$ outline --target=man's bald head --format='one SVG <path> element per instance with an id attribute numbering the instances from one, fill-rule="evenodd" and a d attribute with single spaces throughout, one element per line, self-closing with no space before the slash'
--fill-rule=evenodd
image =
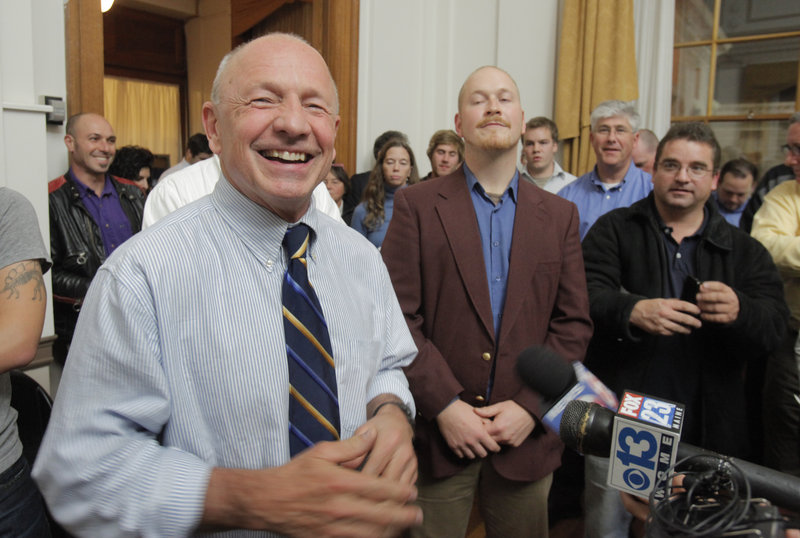
<path id="1" fill-rule="evenodd" d="M 252 41 L 233 51 L 223 60 L 214 83 L 214 100 L 203 105 L 203 121 L 212 151 L 219 154 L 222 173 L 231 185 L 253 201 L 265 207 L 288 222 L 296 222 L 309 207 L 312 191 L 329 171 L 335 154 L 334 143 L 339 121 L 336 90 L 327 65 L 318 51 L 296 36 L 285 34 L 271 34 Z"/>
<path id="2" fill-rule="evenodd" d="M 518 99 L 520 98 L 520 94 L 519 89 L 514 79 L 504 70 L 495 66 L 490 66 L 486 65 L 478 68 L 471 73 L 467 78 L 460 89 L 458 96 L 458 102 L 459 112 L 461 109 L 463 100 L 465 96 L 465 90 L 471 81 L 476 75 L 485 70 L 492 70 L 501 72 L 509 79 L 512 85 Z"/>
<path id="3" fill-rule="evenodd" d="M 459 96 L 459 110 L 455 118 L 456 131 L 464 140 L 467 157 L 473 151 L 512 152 L 512 160 L 516 162 L 516 149 L 520 137 L 524 131 L 524 114 L 521 107 L 518 87 L 512 77 L 504 70 L 491 66 L 485 66 L 474 71 L 466 80 L 461 89 Z"/>
<path id="4" fill-rule="evenodd" d="M 250 47 L 258 46 L 267 41 L 272 41 L 289 40 L 304 44 L 313 50 L 325 64 L 335 95 L 335 99 L 336 113 L 338 113 L 339 105 L 338 89 L 327 65 L 322 57 L 317 50 L 312 47 L 306 40 L 296 34 L 279 32 L 275 32 L 258 38 L 238 46 L 224 56 L 219 65 L 212 85 L 211 96 L 211 102 L 218 105 L 222 96 L 223 86 L 231 80 L 228 76 L 231 66 L 235 63 L 237 58 Z"/>
<path id="5" fill-rule="evenodd" d="M 116 137 L 113 129 L 107 120 L 101 115 L 94 113 L 80 113 L 69 118 L 67 122 L 67 130 L 64 141 L 71 157 L 71 168 L 81 181 L 103 181 L 116 153 Z"/>

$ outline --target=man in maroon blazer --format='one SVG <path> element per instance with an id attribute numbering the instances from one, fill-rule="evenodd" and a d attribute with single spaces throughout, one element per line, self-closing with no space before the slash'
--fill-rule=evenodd
<path id="1" fill-rule="evenodd" d="M 525 125 L 517 85 L 507 73 L 495 67 L 482 67 L 470 75 L 460 90 L 455 126 L 465 142 L 465 164 L 450 175 L 397 191 L 393 217 L 381 251 L 419 352 L 406 371 L 418 410 L 416 432 L 420 474 L 418 486 L 424 521 L 420 536 L 463 537 L 476 490 L 488 536 L 543 536 L 547 534 L 547 497 L 554 470 L 559 464 L 562 445 L 555 434 L 546 431 L 539 418 L 542 412 L 540 396 L 524 385 L 514 368 L 520 351 L 534 344 L 547 345 L 569 361 L 582 360 L 592 331 L 578 230 L 579 218 L 574 205 L 521 180 L 516 169 L 517 145 Z"/>

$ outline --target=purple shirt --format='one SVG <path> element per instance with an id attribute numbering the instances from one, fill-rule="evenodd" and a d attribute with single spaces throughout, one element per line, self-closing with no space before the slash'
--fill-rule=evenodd
<path id="1" fill-rule="evenodd" d="M 107 258 L 116 248 L 133 235 L 131 225 L 123 210 L 116 190 L 107 174 L 103 190 L 99 198 L 91 188 L 81 182 L 70 169 L 69 173 L 70 177 L 75 183 L 80 194 L 80 199 L 99 229 Z"/>

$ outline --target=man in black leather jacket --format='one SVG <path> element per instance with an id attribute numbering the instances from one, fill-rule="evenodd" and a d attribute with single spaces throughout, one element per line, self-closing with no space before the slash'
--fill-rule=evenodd
<path id="1" fill-rule="evenodd" d="M 68 120 L 65 139 L 72 163 L 67 173 L 49 183 L 50 226 L 55 330 L 58 338 L 54 346 L 54 358 L 63 366 L 83 299 L 97 270 L 116 247 L 141 229 L 144 198 L 139 188 L 127 180 L 112 177 L 107 173 L 116 151 L 116 138 L 112 128 L 104 118 L 96 114 L 77 114 Z"/>

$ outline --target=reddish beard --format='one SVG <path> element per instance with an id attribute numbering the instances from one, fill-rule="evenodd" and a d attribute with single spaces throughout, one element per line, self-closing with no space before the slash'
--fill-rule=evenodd
<path id="1" fill-rule="evenodd" d="M 518 142 L 518 137 L 514 137 L 511 133 L 510 129 L 493 129 L 491 130 L 478 130 L 476 133 L 476 139 L 473 145 L 479 148 L 487 150 L 507 150 L 511 148 L 515 148 Z"/>

